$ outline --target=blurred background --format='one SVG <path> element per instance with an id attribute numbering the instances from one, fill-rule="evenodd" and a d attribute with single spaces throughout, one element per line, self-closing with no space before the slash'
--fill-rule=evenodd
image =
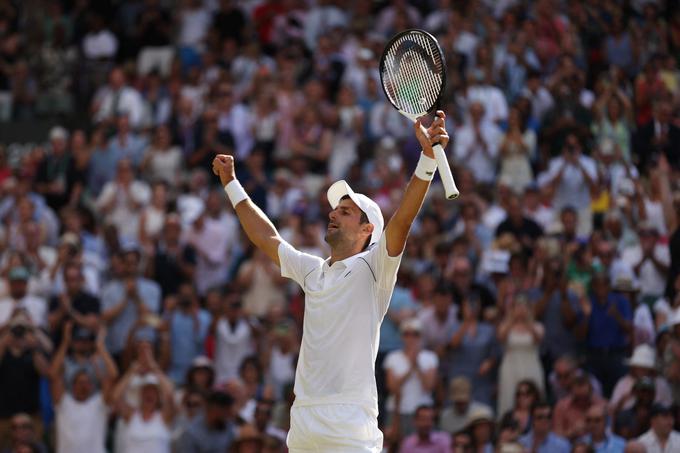
<path id="1" fill-rule="evenodd" d="M 379 55 L 390 36 L 409 27 L 423 28 L 437 37 L 446 55 L 448 83 L 442 103 L 452 139 L 447 152 L 462 196 L 446 202 L 437 179 L 411 232 L 388 314 L 383 321 L 376 372 L 385 451 L 546 452 L 680 451 L 680 341 L 680 2 L 673 0 L 420 0 L 363 1 L 317 0 L 0 0 L 0 452 L 131 452 L 284 451 L 304 306 L 302 291 L 250 245 L 209 166 L 216 153 L 234 154 L 238 179 L 293 246 L 326 257 L 327 187 L 340 178 L 377 201 L 389 219 L 421 153 L 409 123 L 384 98 L 378 74 Z"/>

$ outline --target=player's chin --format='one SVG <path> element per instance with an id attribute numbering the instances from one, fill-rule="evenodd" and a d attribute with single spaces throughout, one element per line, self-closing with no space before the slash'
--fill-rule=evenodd
<path id="1" fill-rule="evenodd" d="M 324 237 L 325 241 L 330 245 L 337 242 L 337 241 L 340 236 L 340 232 L 338 228 L 328 228 Z"/>

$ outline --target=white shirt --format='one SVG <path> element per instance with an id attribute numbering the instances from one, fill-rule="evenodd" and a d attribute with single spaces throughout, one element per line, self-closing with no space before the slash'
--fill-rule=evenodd
<path id="1" fill-rule="evenodd" d="M 640 294 L 643 296 L 661 296 L 664 294 L 666 282 L 666 276 L 658 271 L 655 265 L 650 260 L 646 260 L 642 265 L 637 276 L 640 284 Z M 642 257 L 642 251 L 640 245 L 624 249 L 621 259 L 633 269 L 638 264 Z M 656 244 L 653 252 L 656 259 L 667 266 L 670 265 L 670 256 L 668 247 L 660 244 Z"/>
<path id="2" fill-rule="evenodd" d="M 416 373 L 412 373 L 406 381 L 401 385 L 401 400 L 399 410 L 399 414 L 414 414 L 418 406 L 423 405 L 431 405 L 433 402 L 432 393 L 424 390 L 420 379 Z M 388 353 L 383 366 L 386 371 L 389 370 L 399 379 L 409 371 L 411 364 L 402 349 Z M 434 352 L 426 350 L 420 350 L 416 361 L 419 371 L 425 372 L 437 368 L 439 363 L 437 356 Z M 394 396 L 389 396 L 387 403 L 387 407 L 390 411 L 394 410 Z"/>
<path id="3" fill-rule="evenodd" d="M 567 163 L 561 180 L 556 189 L 553 201 L 553 204 L 556 210 L 560 210 L 565 207 L 570 205 L 579 210 L 589 207 L 591 200 L 589 188 L 581 171 L 577 166 Z M 551 181 L 555 178 L 562 168 L 564 160 L 561 156 L 550 160 L 546 175 L 547 180 Z M 593 159 L 583 155 L 579 155 L 579 161 L 591 179 L 596 180 L 597 176 L 596 164 Z"/>
<path id="4" fill-rule="evenodd" d="M 85 35 L 83 42 L 83 52 L 87 59 L 111 58 L 114 57 L 118 47 L 118 42 L 116 36 L 109 30 L 104 29 L 98 32 L 91 32 Z"/>
<path id="5" fill-rule="evenodd" d="M 55 406 L 56 411 L 57 453 L 79 453 L 85 451 L 93 453 L 106 453 L 105 443 L 108 419 L 108 409 L 100 393 L 95 394 L 85 401 L 81 402 L 74 399 L 69 393 L 65 393 L 60 402 Z"/>
<path id="6" fill-rule="evenodd" d="M 506 120 L 508 116 L 508 105 L 505 97 L 500 89 L 492 85 L 476 85 L 468 88 L 466 98 L 469 104 L 473 102 L 480 102 L 485 107 L 485 120 L 495 123 Z"/>
<path id="7" fill-rule="evenodd" d="M 671 432 L 664 448 L 662 449 L 657 437 L 651 429 L 637 439 L 640 442 L 644 445 L 647 453 L 676 453 L 680 451 L 680 433 L 676 431 Z"/>
<path id="8" fill-rule="evenodd" d="M 191 9 L 187 8 L 180 13 L 180 30 L 178 39 L 178 43 L 182 46 L 200 48 L 203 40 L 209 28 L 211 19 L 210 12 L 204 8 Z"/>
<path id="9" fill-rule="evenodd" d="M 130 125 L 135 129 L 141 126 L 145 110 L 145 106 L 142 98 L 140 94 L 136 89 L 126 86 L 122 88 L 117 92 L 107 86 L 95 95 L 95 103 L 99 103 L 99 108 L 95 114 L 94 121 L 99 122 L 113 117 L 120 113 L 124 113 L 128 115 Z"/>
<path id="10" fill-rule="evenodd" d="M 170 453 L 171 441 L 171 431 L 164 421 L 160 411 L 156 411 L 148 421 L 143 420 L 139 411 L 135 411 L 129 422 L 126 423 L 123 432 L 123 441 L 124 447 L 122 451 L 126 453 Z"/>
<path id="11" fill-rule="evenodd" d="M 247 321 L 243 319 L 238 320 L 236 326 L 233 330 L 226 319 L 222 318 L 217 322 L 216 331 L 215 369 L 216 375 L 215 380 L 217 384 L 221 384 L 231 379 L 237 378 L 239 368 L 243 359 L 255 352 L 255 346 L 251 328 Z"/>
<path id="12" fill-rule="evenodd" d="M 629 374 L 627 374 L 618 381 L 614 389 L 608 406 L 613 410 L 623 398 L 631 392 L 635 383 L 635 379 Z M 655 388 L 655 397 L 654 402 L 670 406 L 673 402 L 671 390 L 665 378 L 658 376 L 654 378 Z M 632 408 L 635 405 L 636 399 L 631 397 L 620 409 L 625 410 Z"/>
<path id="13" fill-rule="evenodd" d="M 37 297 L 29 294 L 17 302 L 9 296 L 2 299 L 0 299 L 0 327 L 6 323 L 11 319 L 12 315 L 17 308 L 21 308 L 25 309 L 35 326 L 46 327 L 47 323 L 47 304 L 44 298 Z"/>
<path id="14" fill-rule="evenodd" d="M 487 149 L 485 153 L 481 145 L 476 142 L 474 129 L 470 123 L 458 129 L 454 135 L 455 144 L 454 149 L 454 157 L 458 165 L 462 165 L 470 169 L 473 173 L 477 181 L 483 183 L 493 183 L 496 175 L 496 167 L 499 151 L 499 146 L 502 134 L 499 128 L 492 123 L 484 120 L 480 126 L 480 132 Z"/>
<path id="15" fill-rule="evenodd" d="M 281 275 L 297 282 L 305 292 L 305 307 L 302 342 L 297 366 L 294 391 L 296 396 L 294 406 L 326 404 L 357 404 L 377 414 L 377 392 L 374 366 L 378 350 L 380 326 L 388 307 L 395 283 L 401 256 L 389 257 L 386 247 L 386 239 L 384 234 L 379 242 L 368 250 L 329 265 L 329 261 L 297 251 L 287 242 L 281 242 L 278 250 L 281 267 Z"/>

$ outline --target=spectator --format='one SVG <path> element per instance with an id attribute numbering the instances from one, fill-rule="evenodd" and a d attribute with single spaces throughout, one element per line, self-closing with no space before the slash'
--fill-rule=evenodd
<path id="1" fill-rule="evenodd" d="M 44 196 L 47 203 L 53 210 L 57 211 L 66 204 L 69 198 L 69 194 L 67 191 L 67 173 L 71 164 L 71 157 L 68 147 L 68 131 L 62 127 L 56 126 L 50 130 L 49 138 L 50 142 L 50 152 L 41 162 L 38 168 L 36 178 L 36 192 Z"/>
<path id="2" fill-rule="evenodd" d="M 141 96 L 137 90 L 126 83 L 126 77 L 122 68 L 117 67 L 110 71 L 108 85 L 99 89 L 93 100 L 92 109 L 94 113 L 94 122 L 101 123 L 107 126 L 112 124 L 114 120 L 120 116 L 127 117 L 131 128 L 136 130 L 141 124 L 143 113 L 143 105 Z"/>
<path id="3" fill-rule="evenodd" d="M 154 70 L 158 70 L 162 75 L 168 75 L 170 71 L 174 50 L 171 44 L 172 19 L 168 11 L 160 5 L 157 0 L 147 0 L 139 13 L 136 32 L 140 50 L 137 59 L 137 69 L 140 74 L 144 75 Z"/>
<path id="4" fill-rule="evenodd" d="M 478 300 L 465 299 L 462 304 L 462 321 L 460 325 L 453 333 L 449 344 L 450 350 L 447 360 L 450 366 L 445 376 L 464 376 L 476 385 L 473 388 L 473 399 L 490 406 L 493 404 L 492 394 L 495 382 L 494 375 L 494 369 L 498 361 L 498 354 L 494 328 L 488 323 L 481 321 L 481 310 Z"/>
<path id="5" fill-rule="evenodd" d="M 511 108 L 508 120 L 508 128 L 500 144 L 499 150 L 501 158 L 500 161 L 500 178 L 507 182 L 518 190 L 522 190 L 533 181 L 533 174 L 530 163 L 534 156 L 536 144 L 536 135 L 534 131 L 526 127 L 526 122 L 521 116 L 521 112 L 516 108 Z"/>
<path id="6" fill-rule="evenodd" d="M 112 117 L 112 124 L 115 128 L 115 133 L 108 143 L 116 160 L 127 159 L 131 162 L 135 169 L 139 168 L 144 159 L 144 154 L 147 147 L 147 141 L 145 136 L 136 133 L 131 127 L 131 119 L 128 113 L 124 112 Z"/>
<path id="7" fill-rule="evenodd" d="M 190 424 L 178 442 L 178 451 L 190 453 L 198 453 L 212 451 L 227 451 L 234 441 L 235 435 L 235 429 L 232 420 L 232 411 L 233 399 L 225 393 L 218 391 L 214 391 L 207 397 L 205 413 Z"/>
<path id="8" fill-rule="evenodd" d="M 211 329 L 216 338 L 215 359 L 216 383 L 221 384 L 238 376 L 238 370 L 243 359 L 255 352 L 255 332 L 254 321 L 243 314 L 241 298 L 235 293 L 227 293 L 221 301 L 222 310 L 219 317 L 213 318 Z"/>
<path id="9" fill-rule="evenodd" d="M 516 422 L 517 430 L 519 434 L 525 434 L 530 430 L 531 412 L 532 407 L 541 400 L 541 394 L 536 384 L 531 380 L 526 379 L 521 381 L 517 384 L 514 399 L 514 406 L 507 412 L 503 416 L 503 420 L 509 417 Z"/>
<path id="10" fill-rule="evenodd" d="M 37 439 L 41 437 L 43 431 L 40 416 L 40 378 L 47 375 L 49 371 L 48 354 L 52 348 L 49 341 L 31 321 L 29 317 L 23 312 L 19 311 L 4 325 L 0 334 L 0 439 L 7 439 L 7 433 L 13 416 L 20 413 L 26 413 L 33 419 Z"/>
<path id="11" fill-rule="evenodd" d="M 518 387 L 518 383 L 525 379 L 532 380 L 541 394 L 545 393 L 543 371 L 539 358 L 538 348 L 544 336 L 544 330 L 542 325 L 535 321 L 524 296 L 520 296 L 514 301 L 514 305 L 507 308 L 507 315 L 498 328 L 498 339 L 504 346 L 505 351 L 501 362 L 499 376 L 500 385 L 499 387 L 498 406 L 499 413 L 504 414 L 514 406 L 513 397 Z"/>
<path id="12" fill-rule="evenodd" d="M 120 236 L 129 240 L 136 240 L 139 232 L 139 218 L 142 207 L 149 202 L 151 195 L 149 187 L 143 182 L 136 179 L 133 164 L 129 159 L 122 159 L 117 161 L 116 180 L 107 182 L 95 203 L 95 207 L 106 223 L 113 224 L 117 229 Z"/>
<path id="13" fill-rule="evenodd" d="M 435 413 L 432 407 L 428 406 L 420 406 L 415 410 L 413 421 L 415 432 L 406 437 L 403 441 L 399 453 L 440 452 L 442 453 L 450 451 L 451 438 L 446 433 L 434 430 Z"/>
<path id="14" fill-rule="evenodd" d="M 194 248 L 182 240 L 182 226 L 180 217 L 175 213 L 171 213 L 165 216 L 162 232 L 154 248 L 154 253 L 148 263 L 146 275 L 158 283 L 161 289 L 163 298 L 176 294 L 181 283 L 193 281 L 196 263 L 196 253 Z"/>
<path id="15" fill-rule="evenodd" d="M 147 175 L 149 181 L 162 181 L 173 189 L 179 186 L 182 167 L 182 156 L 181 149 L 172 143 L 171 133 L 169 129 L 166 125 L 159 125 L 156 129 L 153 141 L 148 149 L 144 153 L 144 158 L 141 163 L 140 170 Z"/>
<path id="16" fill-rule="evenodd" d="M 165 218 L 167 213 L 168 197 L 168 188 L 166 184 L 162 182 L 156 182 L 151 189 L 151 199 L 149 204 L 143 208 L 140 215 L 138 236 L 141 247 L 149 254 L 160 235 L 161 230 L 165 222 Z"/>
<path id="17" fill-rule="evenodd" d="M 568 439 L 576 439 L 585 434 L 586 427 L 585 423 L 587 411 L 594 405 L 601 404 L 605 404 L 605 400 L 594 394 L 589 377 L 585 374 L 579 374 L 575 378 L 572 384 L 568 395 L 558 401 L 555 407 L 553 428 L 555 433 Z"/>
<path id="18" fill-rule="evenodd" d="M 59 335 L 63 329 L 65 322 L 72 320 L 78 326 L 84 327 L 92 330 L 96 330 L 99 324 L 100 308 L 100 303 L 99 299 L 84 290 L 84 280 L 80 266 L 74 263 L 69 263 L 63 267 L 63 278 L 65 286 L 65 291 L 57 296 L 52 297 L 49 304 L 48 324 L 55 340 L 55 344 L 59 344 Z"/>
<path id="19" fill-rule="evenodd" d="M 615 418 L 615 423 L 614 428 L 616 433 L 627 439 L 635 438 L 641 435 L 649 429 L 650 425 L 650 415 L 652 407 L 654 403 L 655 385 L 653 380 L 647 377 L 643 377 L 636 381 L 630 393 L 627 395 L 629 399 L 634 399 L 636 403 L 628 409 L 620 410 L 626 401 L 622 400 L 613 408 L 612 412 Z"/>
<path id="20" fill-rule="evenodd" d="M 173 385 L 160 369 L 151 352 L 151 348 L 146 348 L 143 355 L 128 370 L 119 382 L 113 392 L 113 399 L 116 403 L 116 411 L 123 421 L 124 428 L 119 440 L 122 444 L 117 447 L 127 452 L 144 452 L 148 451 L 165 452 L 170 452 L 171 442 L 171 428 L 175 414 L 173 398 Z M 130 406 L 122 397 L 130 388 L 134 377 L 138 377 L 135 381 L 135 389 L 138 393 L 139 407 Z"/>
<path id="21" fill-rule="evenodd" d="M 103 288 L 101 301 L 102 305 L 102 321 L 108 325 L 107 350 L 119 361 L 128 336 L 133 326 L 137 321 L 151 319 L 148 315 L 154 315 L 159 312 L 161 292 L 158 284 L 139 276 L 139 264 L 141 256 L 141 252 L 135 244 L 127 244 L 119 256 L 123 263 L 122 276 L 113 280 Z"/>
<path id="22" fill-rule="evenodd" d="M 439 429 L 453 435 L 464 429 L 468 424 L 471 415 L 482 411 L 492 411 L 489 407 L 472 399 L 472 386 L 469 380 L 462 376 L 452 378 L 449 387 L 449 398 L 452 404 L 443 409 L 440 418 L 439 425 Z"/>
<path id="23" fill-rule="evenodd" d="M 456 161 L 462 163 L 473 172 L 475 179 L 481 183 L 492 183 L 496 175 L 496 166 L 498 155 L 498 149 L 501 139 L 501 133 L 497 126 L 491 122 L 484 120 L 485 108 L 480 102 L 472 102 L 469 107 L 469 121 L 455 132 L 456 140 L 454 154 Z"/>
<path id="24" fill-rule="evenodd" d="M 494 427 L 493 414 L 488 408 L 484 408 L 470 414 L 467 430 L 470 434 L 473 451 L 477 453 L 493 453 L 493 443 Z"/>
<path id="25" fill-rule="evenodd" d="M 431 351 L 422 349 L 421 337 L 422 323 L 416 318 L 402 321 L 400 328 L 404 347 L 400 350 L 394 351 L 388 354 L 383 365 L 386 371 L 387 388 L 392 397 L 388 398 L 387 409 L 396 411 L 401 420 L 399 424 L 403 433 L 408 434 L 413 433 L 415 412 L 420 405 L 429 405 L 433 403 L 432 395 L 436 382 L 436 374 L 438 367 L 438 360 L 436 354 Z M 400 393 L 400 406 L 395 408 L 394 395 Z"/>
<path id="26" fill-rule="evenodd" d="M 623 366 L 628 337 L 632 332 L 632 316 L 630 304 L 626 299 L 609 291 L 609 277 L 602 273 L 598 273 L 593 276 L 591 284 L 593 289 L 589 300 L 581 297 L 581 304 L 584 310 L 584 317 L 579 327 L 581 335 L 586 338 L 588 346 L 588 368 L 602 382 L 604 395 L 610 395 L 617 380 L 621 378 L 625 373 Z"/>
<path id="27" fill-rule="evenodd" d="M 262 251 L 256 249 L 252 251 L 252 257 L 244 262 L 241 266 L 235 282 L 244 289 L 243 299 L 244 309 L 247 315 L 261 318 L 270 311 L 271 307 L 284 302 L 281 289 L 285 281 L 280 275 L 280 271 L 267 257 Z"/>
<path id="28" fill-rule="evenodd" d="M 111 398 L 114 384 L 118 371 L 104 344 L 104 330 L 100 330 L 97 340 L 96 352 L 104 361 L 106 368 L 105 373 L 100 376 L 98 367 L 93 369 L 97 374 L 97 383 L 95 383 L 87 369 L 81 369 L 70 376 L 64 370 L 66 353 L 71 341 L 73 323 L 68 323 L 64 329 L 63 340 L 52 363 L 50 372 L 52 397 L 56 407 L 56 421 L 57 449 L 59 453 L 79 452 L 85 450 L 96 452 L 105 452 L 109 408 L 113 402 Z M 66 376 L 73 380 L 67 384 Z"/>
<path id="29" fill-rule="evenodd" d="M 628 397 L 635 383 L 644 377 L 648 377 L 654 381 L 656 391 L 654 401 L 664 405 L 670 405 L 672 402 L 672 397 L 670 389 L 665 379 L 661 376 L 656 376 L 656 355 L 653 348 L 645 344 L 635 347 L 632 357 L 627 362 L 630 371 L 618 381 L 613 391 L 610 401 L 610 408 L 616 408 L 623 399 L 626 399 L 621 409 L 630 409 L 635 403 L 635 399 Z"/>
<path id="30" fill-rule="evenodd" d="M 541 453 L 566 453 L 570 451 L 570 445 L 568 441 L 554 433 L 551 429 L 552 409 L 548 403 L 542 402 L 538 402 L 533 407 L 531 413 L 531 431 L 520 438 L 520 442 L 524 448 Z"/>
<path id="31" fill-rule="evenodd" d="M 254 426 L 257 430 L 260 436 L 270 436 L 284 443 L 286 440 L 286 432 L 274 426 L 271 421 L 273 405 L 267 400 L 262 400 L 257 402 L 257 405 L 255 409 L 254 420 Z"/>
<path id="32" fill-rule="evenodd" d="M 28 270 L 24 267 L 17 266 L 10 269 L 7 276 L 9 281 L 9 295 L 0 300 L 0 326 L 5 325 L 11 320 L 17 311 L 24 311 L 30 318 L 32 324 L 41 327 L 47 326 L 47 309 L 45 300 L 27 293 L 28 283 L 30 276 Z"/>
<path id="33" fill-rule="evenodd" d="M 178 385 L 182 382 L 195 358 L 201 355 L 211 321 L 210 313 L 200 307 L 197 295 L 191 283 L 185 282 L 180 285 L 176 296 L 166 299 L 166 304 L 164 314 L 170 326 L 171 356 L 170 367 L 168 373 L 169 377 Z"/>
<path id="34" fill-rule="evenodd" d="M 652 408 L 651 415 L 651 429 L 637 439 L 646 449 L 647 453 L 660 453 L 673 452 L 680 448 L 680 433 L 672 429 L 674 421 L 672 411 L 666 406 L 660 405 L 656 405 Z"/>
<path id="35" fill-rule="evenodd" d="M 454 304 L 453 297 L 453 290 L 452 286 L 445 282 L 440 282 L 435 289 L 433 294 L 431 306 L 425 307 L 421 310 L 418 318 L 421 322 L 423 328 L 421 333 L 423 341 L 423 347 L 436 353 L 440 361 L 440 369 L 442 365 L 441 361 L 444 357 L 449 340 L 450 332 L 456 329 L 459 323 L 458 318 L 458 305 Z"/>
<path id="36" fill-rule="evenodd" d="M 5 440 L 9 440 L 9 446 L 1 451 L 4 453 L 13 453 L 22 451 L 22 448 L 29 448 L 32 453 L 45 453 L 48 451 L 44 444 L 38 440 L 35 431 L 35 422 L 28 414 L 22 413 L 18 413 L 11 418 L 9 429 L 10 433 Z"/>
<path id="37" fill-rule="evenodd" d="M 641 222 L 638 227 L 639 245 L 624 249 L 621 257 L 623 262 L 632 268 L 640 283 L 640 296 L 643 301 L 650 300 L 656 300 L 663 295 L 665 288 L 666 276 L 670 263 L 669 249 L 658 242 L 659 238 L 658 232 L 654 226 L 647 222 Z"/>
<path id="38" fill-rule="evenodd" d="M 568 288 L 563 264 L 559 258 L 552 258 L 545 263 L 543 278 L 540 287 L 528 291 L 528 299 L 533 302 L 533 316 L 545 326 L 545 335 L 541 347 L 543 356 L 547 356 L 548 362 L 553 362 L 553 368 L 557 369 L 557 359 L 565 355 L 576 353 L 577 343 L 573 330 L 577 322 L 580 311 L 576 297 Z"/>
<path id="39" fill-rule="evenodd" d="M 544 180 L 549 184 L 554 194 L 553 204 L 557 210 L 569 206 L 575 208 L 578 214 L 578 234 L 590 234 L 592 227 L 592 221 L 590 211 L 591 196 L 595 189 L 597 182 L 597 175 L 595 162 L 589 157 L 583 154 L 581 142 L 575 134 L 569 134 L 566 138 L 561 151 L 561 155 L 550 160 L 547 171 L 543 176 Z"/>
<path id="40" fill-rule="evenodd" d="M 608 433 L 607 413 L 605 405 L 595 405 L 590 408 L 586 414 L 586 429 L 587 433 L 583 439 L 586 444 L 591 446 L 596 453 L 623 453 L 625 447 L 626 441 L 622 438 L 614 434 Z"/>

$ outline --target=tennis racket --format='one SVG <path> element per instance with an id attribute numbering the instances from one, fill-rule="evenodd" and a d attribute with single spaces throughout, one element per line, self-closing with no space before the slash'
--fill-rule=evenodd
<path id="1" fill-rule="evenodd" d="M 380 62 L 380 73 L 383 90 L 391 104 L 403 115 L 415 123 L 418 118 L 425 115 L 436 107 L 446 84 L 445 63 L 442 50 L 434 36 L 422 30 L 416 29 L 409 29 L 394 36 L 385 47 Z M 433 147 L 435 156 L 447 199 L 456 199 L 459 194 L 445 152 L 439 143 Z"/>

